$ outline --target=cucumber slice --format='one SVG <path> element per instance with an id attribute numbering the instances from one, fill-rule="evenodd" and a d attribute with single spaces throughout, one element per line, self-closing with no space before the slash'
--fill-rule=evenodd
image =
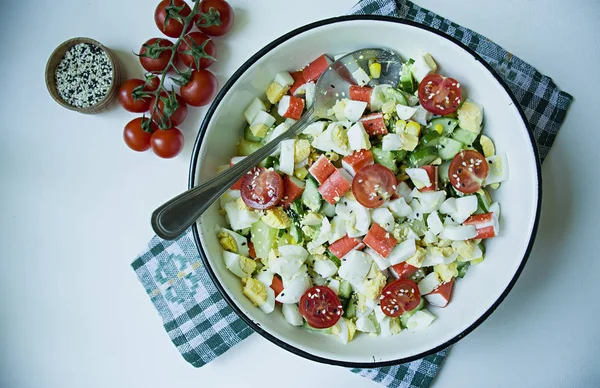
<path id="1" fill-rule="evenodd" d="M 396 160 L 392 151 L 384 151 L 380 148 L 374 147 L 370 150 L 372 151 L 375 163 L 380 164 L 388 168 L 395 174 L 398 172 L 398 168 L 396 164 Z"/>
<path id="2" fill-rule="evenodd" d="M 348 298 L 347 300 L 346 307 L 345 305 L 343 316 L 346 318 L 350 319 L 356 317 L 356 312 L 357 304 L 355 298 Z"/>
<path id="3" fill-rule="evenodd" d="M 443 129 L 442 134 L 447 136 L 453 133 L 453 132 L 458 125 L 458 120 L 452 118 L 444 117 L 438 117 L 440 118 L 435 118 L 430 121 L 429 128 L 433 128 L 435 125 L 439 124 L 441 125 Z"/>
<path id="4" fill-rule="evenodd" d="M 310 331 L 315 332 L 326 334 L 331 334 L 332 332 L 332 331 L 331 327 L 323 329 L 319 329 L 311 327 L 305 320 L 302 326 L 306 329 Z"/>
<path id="5" fill-rule="evenodd" d="M 444 137 L 440 137 L 439 142 L 438 148 L 439 156 L 444 160 L 449 160 L 453 159 L 455 155 L 463 149 L 464 145 L 460 142 L 450 138 Z"/>
<path id="6" fill-rule="evenodd" d="M 260 220 L 251 225 L 251 240 L 253 244 L 256 254 L 257 258 L 264 259 L 268 258 L 269 251 L 275 248 L 277 244 L 278 230 L 270 227 L 266 224 Z"/>
<path id="7" fill-rule="evenodd" d="M 402 92 L 393 88 L 388 88 L 384 90 L 384 95 L 386 99 L 386 101 L 394 100 L 396 103 L 407 106 L 408 104 L 407 100 Z"/>
<path id="8" fill-rule="evenodd" d="M 400 150 L 398 151 L 392 151 L 393 154 L 396 161 L 399 162 L 403 162 L 406 157 L 408 152 L 405 150 Z"/>
<path id="9" fill-rule="evenodd" d="M 312 211 L 318 212 L 321 206 L 322 201 L 322 197 L 318 191 L 318 186 L 316 181 L 309 177 L 306 182 L 305 188 L 301 198 L 304 205 L 308 207 Z"/>
<path id="10" fill-rule="evenodd" d="M 403 313 L 400 317 L 401 324 L 403 328 L 407 328 L 406 324 L 408 320 L 414 313 L 423 309 L 425 305 L 425 299 L 426 298 L 422 297 L 421 298 L 419 305 L 412 310 L 407 312 Z"/>
<path id="11" fill-rule="evenodd" d="M 418 149 L 414 152 L 410 154 L 409 158 L 409 162 L 412 166 L 416 167 L 420 167 L 431 163 L 438 158 L 438 153 L 436 147 L 424 147 Z"/>
<path id="12" fill-rule="evenodd" d="M 426 225 L 424 220 L 418 220 L 416 219 L 409 222 L 409 224 L 410 228 L 420 237 L 424 236 L 428 229 Z"/>
<path id="13" fill-rule="evenodd" d="M 458 275 L 456 275 L 460 278 L 464 278 L 465 274 L 466 275 L 468 268 L 469 270 L 470 262 L 468 261 L 464 262 L 458 262 L 457 267 L 458 271 Z"/>
<path id="14" fill-rule="evenodd" d="M 340 283 L 339 291 L 339 295 L 344 298 L 349 298 L 352 292 L 352 287 L 350 283 L 344 280 L 343 279 Z"/>
<path id="15" fill-rule="evenodd" d="M 341 266 L 341 262 L 339 258 L 338 258 L 333 254 L 329 251 L 327 251 L 327 255 L 330 260 L 335 263 L 337 267 L 339 267 Z"/>
<path id="16" fill-rule="evenodd" d="M 441 135 L 438 132 L 431 130 L 424 135 L 421 139 L 422 144 L 428 146 L 437 146 Z"/>
<path id="17" fill-rule="evenodd" d="M 247 156 L 251 154 L 262 147 L 263 146 L 262 144 L 257 142 L 253 142 L 243 139 L 241 139 L 238 145 L 238 154 L 241 156 Z"/>
<path id="18" fill-rule="evenodd" d="M 410 70 L 410 66 L 415 62 L 411 59 L 402 65 L 400 76 L 400 84 L 399 86 L 402 91 L 409 93 L 415 93 L 415 82 L 413 78 L 412 74 Z"/>
<path id="19" fill-rule="evenodd" d="M 263 139 L 262 138 L 255 136 L 250 129 L 249 125 L 245 130 L 244 133 L 244 139 L 252 142 L 259 142 Z"/>
<path id="20" fill-rule="evenodd" d="M 335 206 L 331 204 L 326 201 L 323 201 L 323 203 L 319 212 L 320 213 L 328 217 L 334 217 L 336 213 L 335 212 Z"/>
<path id="21" fill-rule="evenodd" d="M 260 165 L 266 168 L 274 168 L 275 170 L 279 170 L 279 159 L 278 157 L 270 156 L 268 157 L 260 163 Z"/>
<path id="22" fill-rule="evenodd" d="M 463 128 L 457 128 L 452 134 L 452 138 L 455 140 L 467 145 L 470 145 L 474 143 L 478 135 L 476 133 L 462 129 Z"/>
<path id="23" fill-rule="evenodd" d="M 448 172 L 449 172 L 450 161 L 444 161 L 438 168 L 438 175 L 442 183 L 444 183 L 444 184 L 449 182 L 449 176 Z"/>
<path id="24" fill-rule="evenodd" d="M 480 211 L 480 215 L 482 213 L 488 213 L 489 211 L 490 203 L 487 197 L 483 191 L 484 190 L 479 190 L 481 191 L 476 192 L 476 194 L 478 201 L 478 211 Z"/>

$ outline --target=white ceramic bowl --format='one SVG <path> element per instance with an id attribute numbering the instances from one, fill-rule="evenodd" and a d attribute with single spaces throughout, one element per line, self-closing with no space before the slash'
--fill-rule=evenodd
<path id="1" fill-rule="evenodd" d="M 470 97 L 484 106 L 485 133 L 493 139 L 498 151 L 507 153 L 510 165 L 510 180 L 493 193 L 495 199 L 501 203 L 501 235 L 486 242 L 487 251 L 484 263 L 470 269 L 467 276 L 456 283 L 452 301 L 447 308 L 431 308 L 438 317 L 429 328 L 416 332 L 404 331 L 391 339 L 359 335 L 345 347 L 335 338 L 330 338 L 288 325 L 278 311 L 267 316 L 242 295 L 239 279 L 225 268 L 222 258 L 222 251 L 215 234 L 215 224 L 225 225 L 225 219 L 217 213 L 218 203 L 206 212 L 194 228 L 197 246 L 208 271 L 224 297 L 235 311 L 256 331 L 269 340 L 292 352 L 315 361 L 351 367 L 374 367 L 407 362 L 438 351 L 462 338 L 485 320 L 504 298 L 517 280 L 533 244 L 541 199 L 540 167 L 531 132 L 525 123 L 523 113 L 504 83 L 480 57 L 467 47 L 438 31 L 398 19 L 372 16 L 346 16 L 317 22 L 295 30 L 272 42 L 248 60 L 223 87 L 210 108 L 203 123 L 194 149 L 190 172 L 190 187 L 215 175 L 217 166 L 228 163 L 229 158 L 235 155 L 236 143 L 242 135 L 245 122 L 242 113 L 254 96 L 263 96 L 275 72 L 299 68 L 323 53 L 334 55 L 368 47 L 384 47 L 396 51 L 405 59 L 425 50 L 432 54 L 440 66 L 439 73 L 458 79 Z"/>

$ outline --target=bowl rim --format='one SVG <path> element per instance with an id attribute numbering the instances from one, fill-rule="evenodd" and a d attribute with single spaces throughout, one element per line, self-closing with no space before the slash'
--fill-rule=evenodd
<path id="1" fill-rule="evenodd" d="M 459 334 L 447 341 L 431 349 L 412 356 L 387 361 L 359 362 L 349 362 L 317 356 L 295 347 L 264 330 L 240 309 L 229 296 L 213 270 L 201 243 L 198 228 L 196 222 L 192 226 L 193 238 L 202 261 L 211 279 L 222 296 L 237 315 L 256 332 L 271 342 L 286 350 L 304 358 L 321 363 L 352 368 L 370 368 L 390 366 L 410 362 L 436 353 L 455 343 L 470 333 L 488 318 L 506 297 L 520 276 L 532 250 L 539 225 L 542 196 L 542 188 L 541 165 L 537 144 L 523 110 L 507 85 L 491 66 L 475 51 L 455 38 L 434 28 L 412 21 L 389 16 L 373 15 L 345 15 L 317 21 L 297 28 L 272 41 L 254 54 L 232 75 L 219 92 L 210 106 L 200 127 L 192 152 L 187 186 L 191 189 L 195 185 L 199 154 L 206 130 L 218 105 L 230 89 L 245 71 L 266 54 L 284 42 L 300 34 L 315 28 L 336 23 L 365 20 L 397 23 L 407 25 L 428 31 L 447 39 L 470 54 L 485 67 L 504 89 L 516 108 L 527 130 L 535 160 L 538 186 L 537 191 L 538 196 L 534 223 L 526 251 L 517 270 L 507 286 L 500 296 L 484 314 Z"/>

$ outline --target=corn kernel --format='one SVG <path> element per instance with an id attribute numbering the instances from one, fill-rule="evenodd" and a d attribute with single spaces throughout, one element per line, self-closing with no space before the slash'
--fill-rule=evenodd
<path id="1" fill-rule="evenodd" d="M 334 162 L 339 160 L 339 155 L 336 153 L 331 151 L 327 151 L 325 155 L 330 161 Z"/>
<path id="2" fill-rule="evenodd" d="M 376 62 L 373 63 L 369 65 L 370 74 L 371 78 L 377 79 L 380 78 L 381 72 L 381 64 Z"/>
<path id="3" fill-rule="evenodd" d="M 435 124 L 433 128 L 433 130 L 437 132 L 437 133 L 441 135 L 443 132 L 443 126 L 440 124 Z"/>
<path id="4" fill-rule="evenodd" d="M 303 167 L 296 170 L 295 169 L 294 175 L 299 179 L 305 179 L 308 174 L 308 169 L 307 171 L 306 167 Z"/>
<path id="5" fill-rule="evenodd" d="M 419 123 L 412 121 L 410 122 L 408 122 L 406 126 L 405 132 L 414 136 L 419 136 L 421 131 L 421 127 Z"/>

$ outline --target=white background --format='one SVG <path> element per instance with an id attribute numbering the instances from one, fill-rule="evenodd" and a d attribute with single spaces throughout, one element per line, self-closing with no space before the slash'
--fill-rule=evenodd
<path id="1" fill-rule="evenodd" d="M 53 48 L 63 41 L 74 36 L 91 36 L 117 51 L 130 76 L 141 76 L 141 68 L 131 51 L 138 50 L 142 42 L 158 33 L 153 21 L 154 2 L 141 0 L 43 0 L 6 2 L 0 26 L 0 87 L 3 93 L 0 105 L 0 313 L 0 386 L 13 388 L 180 387 L 303 387 L 315 383 L 327 387 L 375 387 L 379 386 L 340 368 L 317 364 L 300 358 L 255 335 L 200 370 L 190 366 L 182 359 L 162 328 L 161 321 L 128 264 L 153 236 L 148 219 L 153 208 L 186 188 L 190 150 L 205 109 L 191 108 L 184 126 L 187 147 L 175 160 L 160 160 L 151 153 L 138 154 L 127 149 L 122 140 L 122 127 L 135 116 L 115 107 L 102 115 L 86 116 L 63 109 L 50 98 L 44 87 L 44 65 Z M 598 166 L 598 65 L 600 61 L 600 2 L 593 0 L 566 1 L 482 0 L 442 1 L 424 0 L 417 3 L 482 33 L 554 78 L 557 84 L 576 98 L 543 170 L 544 203 L 536 246 L 517 285 L 495 313 L 475 331 L 452 348 L 434 387 L 510 387 L 598 387 L 600 348 L 598 290 L 600 255 L 597 246 L 600 220 Z M 345 13 L 356 0 L 230 0 L 236 11 L 236 25 L 229 35 L 217 41 L 219 61 L 213 68 L 221 84 L 254 52 L 287 31 L 312 21 Z"/>

